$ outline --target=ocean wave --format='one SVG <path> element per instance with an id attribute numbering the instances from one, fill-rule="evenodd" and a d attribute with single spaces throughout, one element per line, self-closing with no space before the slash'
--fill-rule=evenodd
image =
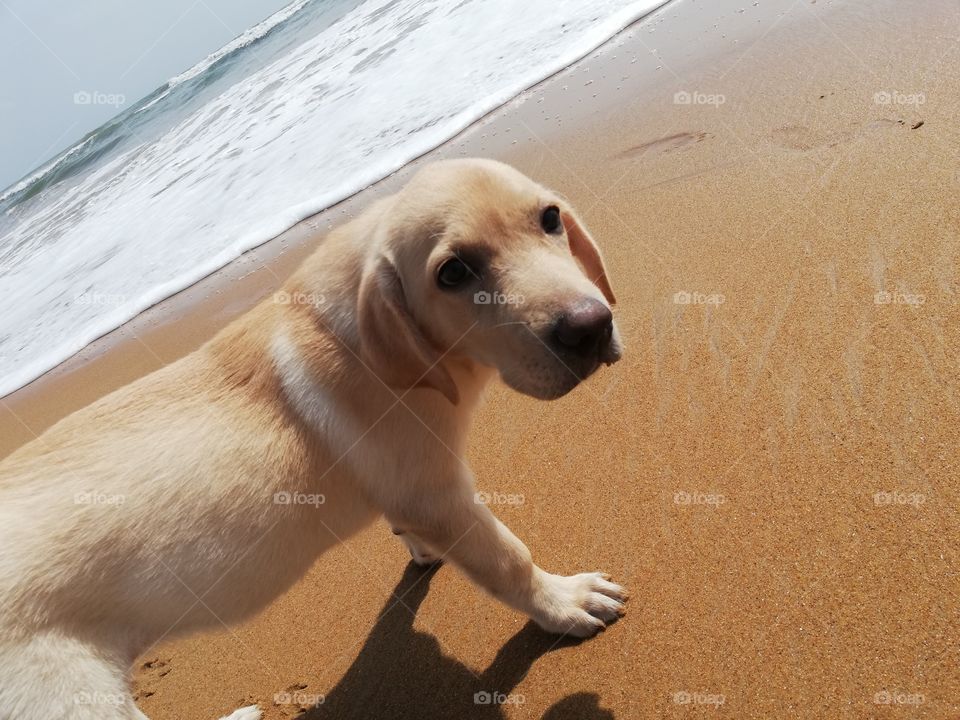
<path id="1" fill-rule="evenodd" d="M 244 76 L 250 65 L 235 61 L 218 87 L 196 85 L 200 105 L 183 117 L 169 118 L 183 103 L 167 103 L 137 117 L 158 127 L 154 138 L 103 158 L 69 189 L 30 207 L 0 241 L 0 292 L 8 309 L 0 321 L 0 396 L 12 392 L 152 305 L 189 286 L 309 216 L 374 183 L 451 138 L 478 119 L 534 85 L 586 55 L 628 25 L 668 0 L 597 0 L 588 6 L 573 0 L 527 0 L 521 6 L 504 0 L 464 0 L 455 6 L 444 0 L 369 0 L 329 22 L 315 23 L 331 6 L 311 2 L 305 22 L 279 30 L 282 53 Z M 283 10 L 290 16 L 308 3 L 294 3 Z"/>
<path id="2" fill-rule="evenodd" d="M 77 155 L 93 141 L 95 133 L 90 133 L 76 144 L 68 148 L 40 167 L 31 174 L 9 187 L 0 194 L 0 203 L 11 200 L 11 205 L 19 199 L 13 196 L 22 196 L 31 194 L 23 192 L 39 187 L 44 180 L 45 176 L 70 158 Z"/>
<path id="3" fill-rule="evenodd" d="M 222 60 L 245 48 L 256 41 L 261 40 L 314 0 L 295 0 L 286 6 L 243 33 L 187 70 L 170 79 L 154 91 L 130 111 L 133 116 L 147 111 L 169 96 L 175 88 L 193 79 L 201 76 Z M 57 171 L 65 163 L 83 152 L 105 129 L 109 130 L 113 120 L 94 130 L 75 144 L 50 161 L 46 163 L 25 178 L 12 185 L 0 193 L 0 206 L 5 205 L 8 212 L 18 203 L 27 200 L 63 178 Z"/>
<path id="4" fill-rule="evenodd" d="M 222 59 L 242 49 L 266 36 L 281 24 L 305 7 L 311 0 L 294 0 L 294 1 L 235 38 L 231 41 L 190 68 L 167 81 L 168 92 L 179 85 L 188 81 L 200 75 Z"/>

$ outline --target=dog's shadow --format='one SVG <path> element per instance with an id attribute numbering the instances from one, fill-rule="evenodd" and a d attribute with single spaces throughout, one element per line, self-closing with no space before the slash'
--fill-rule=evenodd
<path id="1" fill-rule="evenodd" d="M 297 716 L 298 720 L 341 720 L 355 718 L 366 720 L 449 720 L 453 718 L 492 720 L 506 717 L 505 704 L 525 702 L 525 698 L 513 691 L 539 657 L 554 649 L 574 645 L 580 641 L 566 638 L 559 640 L 530 622 L 503 646 L 489 667 L 478 675 L 445 653 L 434 636 L 413 630 L 414 615 L 425 598 L 436 567 L 424 570 L 410 562 L 357 658 L 340 681 L 325 697 L 324 702 Z M 599 697 L 590 693 L 577 693 L 564 698 L 547 711 L 542 720 L 614 720 L 614 713 L 599 707 Z"/>

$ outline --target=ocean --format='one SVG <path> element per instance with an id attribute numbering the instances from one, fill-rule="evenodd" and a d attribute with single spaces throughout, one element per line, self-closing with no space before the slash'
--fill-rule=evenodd
<path id="1" fill-rule="evenodd" d="M 445 141 L 496 107 L 593 50 L 626 26 L 668 0 L 524 0 L 297 0 L 169 81 L 0 194 L 0 397 L 18 389 L 154 304 L 192 284 L 298 222 L 373 183 Z"/>

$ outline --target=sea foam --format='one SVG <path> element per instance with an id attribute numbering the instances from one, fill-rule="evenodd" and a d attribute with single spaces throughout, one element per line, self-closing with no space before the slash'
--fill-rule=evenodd
<path id="1" fill-rule="evenodd" d="M 307 14 L 321 11 L 319 1 L 298 0 L 169 82 L 163 89 L 117 119 L 93 144 L 60 154 L 73 165 L 60 169 L 65 179 L 43 177 L 60 159 L 29 179 L 39 190 L 23 200 L 24 182 L 7 192 L 0 234 L 0 397 L 22 386 L 150 306 L 192 284 L 308 216 L 372 184 L 460 132 L 471 123 L 533 85 L 592 51 L 627 25 L 664 4 L 666 0 L 615 1 L 499 0 L 367 0 L 316 32 Z M 176 87 L 195 95 L 194 107 L 187 98 L 160 103 Z M 275 40 L 282 52 L 269 55 L 263 41 Z M 216 84 L 202 82 L 217 68 Z M 244 54 L 249 62 L 224 64 Z M 264 61 L 251 73 L 259 52 Z"/>

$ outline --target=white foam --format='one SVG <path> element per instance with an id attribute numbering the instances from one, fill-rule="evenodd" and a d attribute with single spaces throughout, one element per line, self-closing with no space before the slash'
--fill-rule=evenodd
<path id="1" fill-rule="evenodd" d="M 199 75 L 223 57 L 241 48 L 262 37 L 272 30 L 275 26 L 287 19 L 304 7 L 310 0 L 294 0 L 294 1 L 243 33 L 187 70 L 170 79 L 167 84 L 170 89 Z"/>
<path id="2" fill-rule="evenodd" d="M 243 33 L 187 70 L 169 79 L 166 84 L 167 89 L 141 108 L 137 109 L 134 114 L 139 114 L 148 110 L 169 95 L 171 91 L 179 85 L 201 74 L 222 58 L 237 50 L 246 46 L 264 36 L 279 24 L 293 15 L 308 4 L 312 0 L 294 0 L 294 1 Z"/>
<path id="3" fill-rule="evenodd" d="M 0 275 L 0 295 L 9 308 L 0 318 L 0 397 L 19 388 L 155 303 L 187 287 L 308 216 L 372 184 L 460 132 L 471 123 L 544 78 L 583 57 L 626 26 L 668 0 L 574 2 L 549 0 L 469 0 L 456 6 L 445 0 L 369 0 L 317 35 L 306 39 L 277 61 L 235 84 L 151 143 L 84 179 L 78 186 L 22 219 L 0 243 L 24 244 L 31 251 Z"/>
<path id="4" fill-rule="evenodd" d="M 0 194 L 0 202 L 17 193 L 24 189 L 33 182 L 39 179 L 62 161 L 76 154 L 92 142 L 94 137 L 91 135 L 80 142 L 64 150 L 61 154 L 54 157 L 28 176 L 9 187 Z"/>

